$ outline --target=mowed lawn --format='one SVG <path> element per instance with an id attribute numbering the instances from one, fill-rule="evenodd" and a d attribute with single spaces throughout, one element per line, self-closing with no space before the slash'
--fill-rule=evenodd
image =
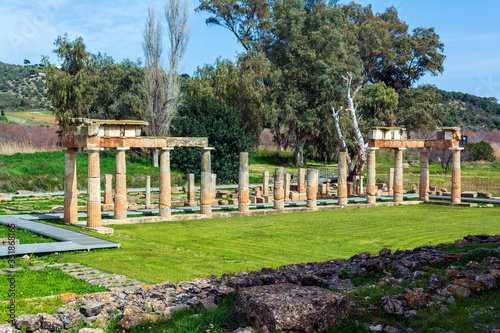
<path id="1" fill-rule="evenodd" d="M 164 281 L 175 282 L 231 272 L 235 273 L 288 264 L 330 260 L 338 258 L 348 258 L 354 254 L 366 251 L 374 254 L 385 247 L 395 250 L 453 241 L 469 234 L 500 234 L 500 208 L 470 208 L 448 207 L 422 204 L 413 206 L 382 207 L 323 212 L 283 214 L 278 215 L 199 220 L 114 226 L 115 235 L 102 237 L 121 243 L 123 249 L 60 254 L 54 260 L 66 262 L 78 262 L 107 272 L 123 274 L 147 283 L 158 283 Z"/>

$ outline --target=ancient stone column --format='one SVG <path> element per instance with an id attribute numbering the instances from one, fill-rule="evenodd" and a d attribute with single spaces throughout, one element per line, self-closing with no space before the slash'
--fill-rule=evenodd
<path id="1" fill-rule="evenodd" d="M 73 224 L 78 222 L 78 209 L 77 198 L 78 194 L 77 185 L 76 162 L 76 157 L 77 149 L 64 149 L 65 155 L 65 164 L 64 187 L 64 223 L 69 224 Z"/>
<path id="2" fill-rule="evenodd" d="M 299 200 L 303 200 L 305 199 L 304 196 L 306 196 L 306 189 L 305 176 L 306 172 L 305 168 L 300 168 L 298 169 L 297 184 L 297 191 L 299 194 Z"/>
<path id="3" fill-rule="evenodd" d="M 389 194 L 393 194 L 394 184 L 394 168 L 388 168 L 387 171 L 387 186 Z"/>
<path id="4" fill-rule="evenodd" d="M 88 180 L 87 207 L 87 227 L 92 228 L 97 228 L 101 227 L 101 206 L 100 183 L 100 167 L 99 154 L 100 148 L 86 148 L 88 155 Z"/>
<path id="5" fill-rule="evenodd" d="M 152 177 L 148 176 L 146 178 L 146 188 L 145 199 L 145 203 L 146 209 L 150 208 L 151 206 L 151 178 Z"/>
<path id="6" fill-rule="evenodd" d="M 393 201 L 396 202 L 403 202 L 403 164 L 402 166 L 403 160 L 403 153 L 407 148 L 394 148 L 395 156 L 394 178 L 394 182 Z"/>
<path id="7" fill-rule="evenodd" d="M 248 157 L 248 152 L 240 152 L 239 167 L 239 172 L 238 195 L 238 211 L 243 212 L 249 212 L 249 180 Z"/>
<path id="8" fill-rule="evenodd" d="M 428 165 L 429 159 L 429 149 L 424 148 L 420 150 L 420 171 L 419 194 L 419 199 L 425 202 L 429 201 L 429 163 Z"/>
<path id="9" fill-rule="evenodd" d="M 347 205 L 347 171 L 346 152 L 339 152 L 338 173 L 338 205 L 344 206 Z"/>
<path id="10" fill-rule="evenodd" d="M 359 183 L 358 194 L 360 195 L 364 195 L 364 176 L 360 176 Z"/>
<path id="11" fill-rule="evenodd" d="M 284 182 L 284 196 L 285 200 L 288 200 L 290 197 L 290 190 L 291 178 L 291 174 L 289 173 L 285 173 Z"/>
<path id="12" fill-rule="evenodd" d="M 283 167 L 278 167 L 275 169 L 274 182 L 274 209 L 281 210 L 285 209 L 284 208 L 284 171 Z"/>
<path id="13" fill-rule="evenodd" d="M 217 174 L 213 173 L 211 174 L 210 185 L 210 190 L 212 197 L 212 199 L 214 199 L 216 195 L 216 184 Z"/>
<path id="14" fill-rule="evenodd" d="M 201 162 L 201 175 L 200 198 L 200 210 L 201 214 L 206 214 L 211 215 L 212 211 L 212 195 L 210 191 L 211 175 L 211 163 L 210 152 L 215 148 L 208 147 L 203 148 L 199 148 L 202 153 Z"/>
<path id="15" fill-rule="evenodd" d="M 169 217 L 171 214 L 171 188 L 170 165 L 170 151 L 174 149 L 171 147 L 165 147 L 160 150 L 160 170 L 159 193 L 159 217 Z"/>
<path id="16" fill-rule="evenodd" d="M 456 204 L 461 203 L 461 174 L 460 155 L 460 151 L 465 148 L 461 147 L 459 148 L 449 148 L 452 152 L 452 178 L 451 199 L 451 203 Z"/>
<path id="17" fill-rule="evenodd" d="M 104 201 L 104 205 L 109 205 L 113 204 L 113 196 L 112 181 L 113 175 L 111 174 L 105 174 L 104 177 L 105 182 Z"/>
<path id="18" fill-rule="evenodd" d="M 114 219 L 119 220 L 123 220 L 127 218 L 127 199 L 126 176 L 126 159 L 125 152 L 130 148 L 116 148 L 115 158 L 116 162 L 115 175 L 115 194 L 114 215 Z"/>
<path id="19" fill-rule="evenodd" d="M 313 210 L 317 208 L 317 201 L 316 203 L 318 188 L 318 170 L 316 169 L 308 169 L 307 172 L 307 177 L 306 194 L 307 198 L 306 205 L 309 208 L 313 209 Z"/>
<path id="20" fill-rule="evenodd" d="M 376 204 L 376 193 L 377 189 L 376 184 L 376 152 L 379 148 L 373 148 L 369 147 L 366 148 L 367 152 L 367 183 L 366 190 L 367 204 Z"/>
<path id="21" fill-rule="evenodd" d="M 359 183 L 360 175 L 354 175 L 352 184 L 353 182 L 352 194 L 354 195 L 358 195 L 359 193 Z"/>
<path id="22" fill-rule="evenodd" d="M 195 179 L 195 175 L 193 174 L 188 174 L 187 177 L 188 182 L 187 183 L 187 197 L 188 203 L 187 201 L 188 206 L 196 206 L 195 193 L 196 195 Z"/>
<path id="23" fill-rule="evenodd" d="M 262 176 L 263 181 L 263 185 L 262 196 L 268 196 L 269 194 L 269 171 L 264 171 L 263 174 L 263 178 Z"/>

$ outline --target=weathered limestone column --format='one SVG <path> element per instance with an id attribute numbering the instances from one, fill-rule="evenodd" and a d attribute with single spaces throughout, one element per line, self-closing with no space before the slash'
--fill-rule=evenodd
<path id="1" fill-rule="evenodd" d="M 306 206 L 311 209 L 315 210 L 317 207 L 317 203 L 316 198 L 317 200 L 318 184 L 318 170 L 316 169 L 308 169 L 307 172 L 307 182 L 306 193 L 307 197 Z"/>
<path id="2" fill-rule="evenodd" d="M 338 173 L 338 205 L 344 206 L 347 205 L 347 171 L 346 152 L 339 152 Z"/>
<path id="3" fill-rule="evenodd" d="M 195 175 L 193 174 L 188 174 L 187 177 L 188 182 L 187 183 L 187 197 L 188 203 L 187 201 L 188 206 L 196 206 L 195 193 L 196 195 L 195 179 Z"/>
<path id="4" fill-rule="evenodd" d="M 461 203 L 461 174 L 460 155 L 460 151 L 465 148 L 461 147 L 459 148 L 449 148 L 452 152 L 452 178 L 451 201 L 452 204 L 456 204 Z"/>
<path id="5" fill-rule="evenodd" d="M 210 191 L 211 175 L 211 164 L 210 153 L 214 148 L 209 147 L 199 148 L 202 153 L 201 162 L 201 175 L 200 198 L 200 214 L 206 214 L 211 215 L 212 211 L 212 195 Z"/>
<path id="6" fill-rule="evenodd" d="M 99 154 L 100 148 L 86 148 L 88 155 L 88 179 L 87 206 L 87 227 L 92 228 L 97 228 L 101 227 L 101 206 L 100 183 L 100 167 Z"/>
<path id="7" fill-rule="evenodd" d="M 366 148 L 367 152 L 367 183 L 366 190 L 367 204 L 376 204 L 376 193 L 377 189 L 376 184 L 376 152 L 379 148 L 373 148 L 369 147 Z"/>
<path id="8" fill-rule="evenodd" d="M 420 171 L 419 194 L 419 199 L 425 202 L 429 201 L 429 163 L 428 165 L 429 159 L 429 149 L 424 148 L 420 150 Z"/>
<path id="9" fill-rule="evenodd" d="M 248 152 L 240 152 L 239 167 L 239 173 L 238 196 L 238 211 L 243 212 L 249 212 L 249 177 L 248 156 Z"/>
<path id="10" fill-rule="evenodd" d="M 78 212 L 77 197 L 78 193 L 77 186 L 76 161 L 76 157 L 77 149 L 64 149 L 65 153 L 65 164 L 64 187 L 64 223 L 69 224 L 73 224 L 78 222 Z"/>
<path id="11" fill-rule="evenodd" d="M 285 173 L 284 180 L 284 196 L 285 200 L 288 200 L 290 197 L 290 192 L 291 178 L 291 174 L 289 173 Z"/>
<path id="12" fill-rule="evenodd" d="M 364 176 L 360 176 L 359 183 L 359 187 L 358 194 L 360 195 L 364 195 Z"/>
<path id="13" fill-rule="evenodd" d="M 127 218 L 127 199 L 126 176 L 126 159 L 125 152 L 130 148 L 116 148 L 116 153 L 115 158 L 116 162 L 115 175 L 115 193 L 114 216 L 114 220 L 123 220 Z"/>
<path id="14" fill-rule="evenodd" d="M 274 209 L 281 210 L 285 209 L 284 208 L 284 171 L 283 167 L 278 167 L 275 169 L 274 182 Z"/>
<path id="15" fill-rule="evenodd" d="M 298 169 L 297 184 L 297 191 L 299 194 L 299 200 L 303 200 L 303 197 L 306 193 L 306 189 L 305 176 L 306 172 L 305 168 L 300 168 Z"/>
<path id="16" fill-rule="evenodd" d="M 394 181 L 393 202 L 403 202 L 403 168 L 402 164 L 403 158 L 403 153 L 407 148 L 394 148 L 395 154 L 395 158 L 394 177 Z"/>
<path id="17" fill-rule="evenodd" d="M 105 182 L 104 201 L 104 205 L 108 205 L 113 204 L 113 198 L 112 179 L 113 175 L 111 174 L 105 174 L 104 177 Z"/>
<path id="18" fill-rule="evenodd" d="M 212 199 L 214 199 L 216 195 L 216 184 L 217 174 L 213 173 L 211 174 L 210 185 L 210 190 L 212 197 Z"/>
<path id="19" fill-rule="evenodd" d="M 389 193 L 389 194 L 393 194 L 394 184 L 394 168 L 388 168 L 387 171 L 387 186 Z"/>
<path id="20" fill-rule="evenodd" d="M 146 178 L 146 188 L 145 199 L 145 203 L 146 209 L 150 208 L 151 206 L 151 178 L 152 177 L 148 176 Z"/>
<path id="21" fill-rule="evenodd" d="M 170 151 L 174 149 L 171 147 L 165 147 L 160 150 L 160 170 L 159 193 L 159 217 L 169 217 L 171 214 L 171 188 L 170 165 Z"/>
<path id="22" fill-rule="evenodd" d="M 263 174 L 263 178 L 262 176 L 263 181 L 263 185 L 262 196 L 268 196 L 269 194 L 269 171 L 264 171 Z"/>

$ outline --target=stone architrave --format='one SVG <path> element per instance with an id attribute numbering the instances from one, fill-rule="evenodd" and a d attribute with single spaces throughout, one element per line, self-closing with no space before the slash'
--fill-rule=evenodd
<path id="1" fill-rule="evenodd" d="M 281 210 L 285 209 L 284 208 L 284 171 L 283 167 L 278 167 L 275 169 L 274 182 L 274 209 Z"/>
<path id="2" fill-rule="evenodd" d="M 306 195 L 307 197 L 306 206 L 311 209 L 315 210 L 317 208 L 317 204 L 318 182 L 318 170 L 316 169 L 308 169 L 307 172 L 307 176 Z"/>
<path id="3" fill-rule="evenodd" d="M 170 151 L 174 149 L 170 147 L 165 147 L 160 150 L 160 170 L 159 193 L 159 217 L 169 217 L 171 214 L 171 187 L 170 164 Z"/>
<path id="4" fill-rule="evenodd" d="M 127 218 L 127 199 L 126 176 L 126 159 L 125 152 L 130 148 L 116 148 L 115 158 L 116 162 L 115 175 L 115 187 L 114 220 L 123 220 Z"/>
<path id="5" fill-rule="evenodd" d="M 403 202 L 403 162 L 402 164 L 403 158 L 403 153 L 407 148 L 394 148 L 395 153 L 395 157 L 394 178 L 394 187 L 393 202 Z"/>
<path id="6" fill-rule="evenodd" d="M 212 195 L 210 191 L 211 175 L 211 156 L 210 152 L 215 148 L 209 147 L 205 147 L 203 148 L 199 148 L 202 153 L 201 162 L 201 174 L 200 197 L 200 213 L 210 215 L 212 214 Z"/>
<path id="7" fill-rule="evenodd" d="M 305 168 L 300 168 L 298 169 L 297 184 L 297 191 L 299 194 L 299 200 L 305 200 L 306 198 L 306 184 L 305 180 L 306 170 Z"/>
<path id="8" fill-rule="evenodd" d="M 373 148 L 367 147 L 367 183 L 366 190 L 367 204 L 376 204 L 376 193 L 377 189 L 376 182 L 376 152 L 379 148 Z"/>
<path id="9" fill-rule="evenodd" d="M 290 190 L 291 178 L 291 174 L 289 173 L 285 173 L 284 178 L 284 198 L 285 200 L 289 200 L 290 198 Z"/>
<path id="10" fill-rule="evenodd" d="M 465 148 L 459 147 L 461 148 L 449 148 L 452 152 L 452 177 L 451 200 L 451 204 L 457 204 L 461 203 L 461 173 L 460 156 L 460 152 Z"/>
<path id="11" fill-rule="evenodd" d="M 92 228 L 101 228 L 101 212 L 100 177 L 100 161 L 99 156 L 100 148 L 86 148 L 85 150 L 88 154 L 88 180 L 87 209 L 87 227 Z"/>
<path id="12" fill-rule="evenodd" d="M 78 194 L 77 185 L 76 162 L 76 155 L 77 149 L 65 148 L 65 163 L 64 186 L 64 223 L 69 224 L 73 224 L 78 222 L 78 209 L 77 198 Z"/>
<path id="13" fill-rule="evenodd" d="M 394 185 L 394 172 L 395 174 L 394 168 L 388 168 L 387 171 L 387 188 L 390 195 L 394 194 L 393 193 Z"/>
<path id="14" fill-rule="evenodd" d="M 195 175 L 193 174 L 188 174 L 187 177 L 188 180 L 187 185 L 187 205 L 192 207 L 195 206 L 196 206 L 195 193 L 196 195 L 195 179 Z"/>
<path id="15" fill-rule="evenodd" d="M 146 209 L 152 208 L 151 207 L 151 178 L 152 177 L 148 176 L 146 178 L 146 186 L 145 199 L 145 203 Z"/>
<path id="16" fill-rule="evenodd" d="M 268 196 L 269 194 L 269 171 L 265 170 L 267 171 L 263 171 L 263 178 L 262 176 L 263 183 L 262 196 Z"/>
<path id="17" fill-rule="evenodd" d="M 429 149 L 424 148 L 420 150 L 420 172 L 419 193 L 419 199 L 425 202 L 429 201 Z"/>
<path id="18" fill-rule="evenodd" d="M 109 205 L 113 204 L 113 196 L 112 181 L 113 175 L 111 174 L 105 174 L 104 176 L 105 184 L 104 199 L 103 204 L 105 205 Z"/>
<path id="19" fill-rule="evenodd" d="M 248 157 L 248 152 L 240 152 L 239 169 L 238 197 L 238 211 L 243 212 L 249 212 L 249 180 Z"/>
<path id="20" fill-rule="evenodd" d="M 340 152 L 339 154 L 338 171 L 338 205 L 344 206 L 347 205 L 347 171 L 346 152 Z"/>

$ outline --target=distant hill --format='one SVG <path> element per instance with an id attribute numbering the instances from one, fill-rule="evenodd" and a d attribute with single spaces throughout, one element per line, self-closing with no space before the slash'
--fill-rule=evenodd
<path id="1" fill-rule="evenodd" d="M 50 106 L 47 96 L 45 80 L 41 65 L 13 65 L 0 62 L 0 108 L 7 111 L 22 110 L 44 109 Z"/>
<path id="2" fill-rule="evenodd" d="M 478 130 L 483 129 L 500 129 L 500 105 L 495 98 L 485 98 L 459 92 L 449 92 L 438 89 L 438 93 L 442 96 L 439 102 L 442 104 L 446 112 L 446 116 L 443 120 L 443 126 L 457 126 L 458 123 L 464 129 Z"/>

